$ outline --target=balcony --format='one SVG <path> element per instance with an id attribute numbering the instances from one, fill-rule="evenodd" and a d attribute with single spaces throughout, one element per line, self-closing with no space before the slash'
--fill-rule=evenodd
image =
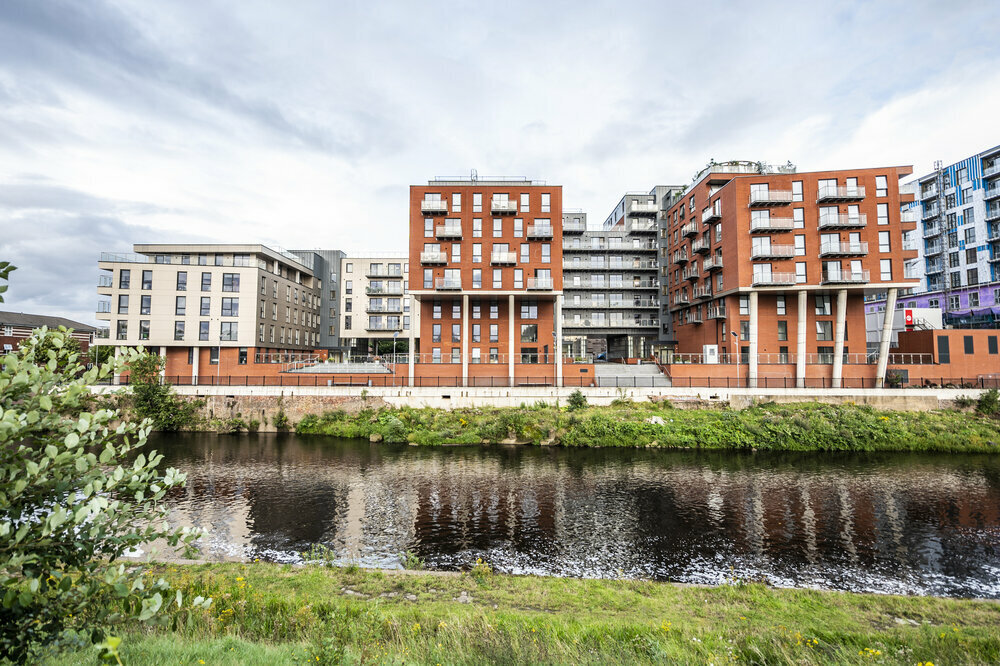
<path id="1" fill-rule="evenodd" d="M 922 219 L 927 220 L 936 217 L 940 214 L 940 210 L 938 206 L 934 205 L 935 206 L 925 206 L 922 215 Z"/>
<path id="2" fill-rule="evenodd" d="M 691 248 L 692 252 L 697 253 L 707 254 L 710 250 L 710 244 L 708 238 L 701 238 L 696 240 L 691 243 Z"/>
<path id="3" fill-rule="evenodd" d="M 109 288 L 113 287 L 113 279 L 111 275 L 102 275 L 98 277 L 97 289 L 105 288 Z"/>
<path id="4" fill-rule="evenodd" d="M 634 219 L 629 222 L 628 229 L 630 233 L 656 233 L 657 229 L 657 226 L 654 220 L 640 220 Z"/>
<path id="5" fill-rule="evenodd" d="M 768 259 L 786 259 L 795 256 L 795 247 L 792 245 L 771 245 L 767 246 L 752 247 L 750 256 L 751 260 Z"/>
<path id="6" fill-rule="evenodd" d="M 940 235 L 943 231 L 942 225 L 934 224 L 929 224 L 925 226 L 923 233 L 923 238 L 929 238 L 934 237 Z"/>
<path id="7" fill-rule="evenodd" d="M 1000 224 L 993 224 L 988 227 L 987 232 L 987 242 L 995 242 L 1000 241 Z"/>
<path id="8" fill-rule="evenodd" d="M 527 232 L 526 237 L 530 239 L 552 239 L 554 231 L 552 225 L 548 224 L 535 224 L 527 226 Z"/>
<path id="9" fill-rule="evenodd" d="M 386 286 L 378 287 L 368 286 L 365 291 L 368 296 L 402 296 L 403 292 L 401 285 L 392 287 Z"/>
<path id="10" fill-rule="evenodd" d="M 699 325 L 704 323 L 702 316 L 700 312 L 694 311 L 689 314 L 687 323 Z"/>
<path id="11" fill-rule="evenodd" d="M 937 197 L 938 193 L 936 186 L 932 185 L 932 186 L 926 188 L 921 191 L 921 199 L 929 199 Z"/>
<path id="12" fill-rule="evenodd" d="M 987 201 L 992 200 L 1000 197 L 1000 182 L 990 187 L 985 190 L 984 196 Z"/>
<path id="13" fill-rule="evenodd" d="M 461 278 L 435 278 L 435 289 L 440 291 L 449 290 L 461 290 Z"/>
<path id="14" fill-rule="evenodd" d="M 849 187 L 829 186 L 819 188 L 817 195 L 817 203 L 851 202 L 864 200 L 865 196 L 865 188 L 857 186 Z"/>
<path id="15" fill-rule="evenodd" d="M 682 279 L 692 281 L 697 281 L 700 277 L 701 273 L 696 263 L 685 269 L 682 273 Z"/>
<path id="16" fill-rule="evenodd" d="M 675 305 L 685 305 L 690 304 L 691 300 L 686 291 L 680 291 L 676 293 L 674 301 Z"/>
<path id="17" fill-rule="evenodd" d="M 374 322 L 368 322 L 365 327 L 367 331 L 403 331 L 402 323 Z"/>
<path id="18" fill-rule="evenodd" d="M 867 218 L 866 214 L 853 215 L 847 214 L 838 214 L 834 215 L 821 215 L 818 224 L 818 229 L 864 228 L 867 224 Z"/>
<path id="19" fill-rule="evenodd" d="M 709 272 L 717 270 L 721 270 L 723 267 L 723 261 L 721 257 L 709 257 L 704 260 L 703 265 L 703 269 Z"/>
<path id="20" fill-rule="evenodd" d="M 780 206 L 792 204 L 793 198 L 793 192 L 781 190 L 768 190 L 766 191 L 751 191 L 749 198 L 749 206 L 753 207 L 770 206 Z"/>
<path id="21" fill-rule="evenodd" d="M 694 287 L 693 294 L 694 299 L 699 300 L 704 300 L 713 298 L 713 292 L 710 286 L 703 285 L 695 288 Z"/>
<path id="22" fill-rule="evenodd" d="M 447 202 L 443 200 L 423 200 L 421 203 L 421 212 L 427 214 L 446 214 L 448 211 L 447 206 Z"/>
<path id="23" fill-rule="evenodd" d="M 570 221 L 568 222 L 564 222 L 562 229 L 564 234 L 580 234 L 586 232 L 586 225 L 582 222 L 576 222 Z"/>
<path id="24" fill-rule="evenodd" d="M 681 235 L 685 237 L 695 236 L 699 233 L 699 229 L 698 225 L 694 222 L 690 222 L 682 226 L 681 231 Z"/>
<path id="25" fill-rule="evenodd" d="M 672 258 L 672 262 L 676 264 L 684 264 L 688 262 L 690 258 L 686 251 L 682 250 L 676 250 L 673 254 Z"/>
<path id="26" fill-rule="evenodd" d="M 938 255 L 942 253 L 944 248 L 943 243 L 938 242 L 936 243 L 928 243 L 924 253 L 926 257 L 930 257 Z"/>
<path id="27" fill-rule="evenodd" d="M 751 220 L 750 227 L 750 233 L 777 233 L 790 231 L 794 228 L 795 222 L 793 218 L 789 217 L 770 217 L 766 219 L 761 219 Z"/>
<path id="28" fill-rule="evenodd" d="M 796 281 L 795 273 L 781 272 L 766 274 L 755 274 L 752 278 L 752 286 L 783 286 L 794 285 Z"/>
<path id="29" fill-rule="evenodd" d="M 1000 220 L 1000 205 L 994 205 L 992 206 L 987 206 L 985 215 L 985 219 L 988 221 Z"/>
<path id="30" fill-rule="evenodd" d="M 462 228 L 460 224 L 447 224 L 445 225 L 437 225 L 435 229 L 435 236 L 439 239 L 462 239 Z"/>
<path id="31" fill-rule="evenodd" d="M 991 263 L 995 263 L 1000 262 L 1000 252 L 997 252 L 987 258 L 987 261 Z"/>
<path id="32" fill-rule="evenodd" d="M 821 278 L 821 283 L 826 284 L 861 284 L 870 282 L 869 278 L 870 274 L 868 270 L 854 271 L 827 271 L 823 270 Z"/>
<path id="33" fill-rule="evenodd" d="M 491 265 L 514 265 L 517 261 L 517 255 L 515 252 L 505 251 L 491 251 Z"/>
<path id="34" fill-rule="evenodd" d="M 707 319 L 726 319 L 726 310 L 725 306 L 717 306 L 715 307 L 709 307 L 707 310 Z"/>
<path id="35" fill-rule="evenodd" d="M 495 198 L 491 198 L 491 211 L 495 214 L 517 214 L 517 202 L 514 200 L 506 200 Z"/>
<path id="36" fill-rule="evenodd" d="M 526 281 L 527 282 L 526 287 L 529 290 L 553 290 L 553 278 L 535 277 L 528 277 Z"/>
<path id="37" fill-rule="evenodd" d="M 704 209 L 701 218 L 703 223 L 709 223 L 713 221 L 721 219 L 721 206 L 715 206 Z"/>
<path id="38" fill-rule="evenodd" d="M 110 301 L 98 301 L 97 306 L 96 313 L 111 313 L 111 305 Z"/>
<path id="39" fill-rule="evenodd" d="M 928 276 L 929 275 L 939 274 L 944 272 L 944 262 L 929 262 L 926 267 L 925 272 Z"/>
<path id="40" fill-rule="evenodd" d="M 995 176 L 1000 175 L 1000 161 L 996 161 L 993 165 L 988 167 L 983 170 L 983 178 L 991 178 Z"/>
<path id="41" fill-rule="evenodd" d="M 821 242 L 820 255 L 822 257 L 847 256 L 867 256 L 868 252 L 868 242 Z"/>
<path id="42" fill-rule="evenodd" d="M 632 289 L 659 289 L 659 280 L 634 280 L 630 286 L 626 283 L 618 285 L 611 284 L 611 288 L 615 289 L 619 288 L 627 290 Z"/>
<path id="43" fill-rule="evenodd" d="M 429 265 L 434 264 L 446 264 L 448 260 L 448 256 L 447 253 L 438 251 L 422 251 L 420 254 L 420 263 Z"/>
<path id="44" fill-rule="evenodd" d="M 629 215 L 655 216 L 659 210 L 657 204 L 653 202 L 646 202 L 632 201 L 629 210 Z"/>
<path id="45" fill-rule="evenodd" d="M 914 224 L 918 221 L 918 217 L 916 212 L 913 208 L 902 212 L 901 211 L 900 220 L 902 224 Z"/>
<path id="46" fill-rule="evenodd" d="M 371 313 L 386 313 L 390 314 L 402 312 L 402 305 L 397 305 L 391 306 L 384 304 L 371 304 L 370 302 L 366 308 L 366 312 Z"/>

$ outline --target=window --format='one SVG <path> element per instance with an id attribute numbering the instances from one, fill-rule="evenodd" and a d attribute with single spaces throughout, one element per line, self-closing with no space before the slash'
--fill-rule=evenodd
<path id="1" fill-rule="evenodd" d="M 973 292 L 968 294 L 969 307 L 976 307 L 980 306 L 980 300 L 978 292 Z"/>
<path id="2" fill-rule="evenodd" d="M 130 270 L 126 269 L 121 269 L 119 275 L 119 289 L 126 289 L 130 288 Z"/>
<path id="3" fill-rule="evenodd" d="M 204 341 L 209 340 L 209 331 L 210 321 L 199 321 L 199 340 Z"/>
<path id="4" fill-rule="evenodd" d="M 472 324 L 472 342 L 476 343 L 480 342 L 481 334 L 481 324 Z"/>
<path id="5" fill-rule="evenodd" d="M 800 229 L 804 228 L 804 209 L 798 208 L 793 209 L 793 228 Z"/>
<path id="6" fill-rule="evenodd" d="M 967 335 L 963 336 L 964 348 L 964 353 L 967 355 L 974 355 L 974 339 L 972 335 Z"/>
<path id="7" fill-rule="evenodd" d="M 832 314 L 831 296 L 827 294 L 818 294 L 814 296 L 815 308 L 815 315 L 820 316 L 828 316 Z"/>
<path id="8" fill-rule="evenodd" d="M 352 327 L 352 316 L 350 315 L 346 315 L 345 318 L 345 329 L 351 329 Z M 272 342 L 273 340 L 273 333 L 272 335 Z"/>
<path id="9" fill-rule="evenodd" d="M 489 335 L 489 342 L 494 343 L 499 342 L 499 324 L 490 324 Z"/>
<path id="10" fill-rule="evenodd" d="M 877 203 L 877 225 L 889 225 L 889 209 L 887 203 Z"/>
<path id="11" fill-rule="evenodd" d="M 879 253 L 888 253 L 891 251 L 890 244 L 890 232 L 886 231 L 878 231 L 879 247 Z"/>
<path id="12" fill-rule="evenodd" d="M 200 302 L 200 316 L 210 316 L 210 297 L 201 297 Z"/>
<path id="13" fill-rule="evenodd" d="M 960 306 L 960 296 L 956 295 L 951 295 L 953 296 L 949 296 L 949 309 L 954 310 L 958 309 Z"/>
<path id="14" fill-rule="evenodd" d="M 175 321 L 174 332 L 174 341 L 180 341 L 184 340 L 185 328 L 185 321 Z"/>
<path id="15" fill-rule="evenodd" d="M 739 300 L 739 315 L 749 315 L 749 295 L 740 295 Z"/>
<path id="16" fill-rule="evenodd" d="M 240 275 L 237 273 L 223 273 L 223 286 L 222 288 L 223 292 L 240 292 Z"/>
<path id="17" fill-rule="evenodd" d="M 452 313 L 451 317 L 454 319 L 461 319 L 461 301 L 457 298 L 452 300 Z"/>
<path id="18" fill-rule="evenodd" d="M 787 328 L 787 321 L 777 321 L 777 326 L 778 341 L 788 341 Z"/>
<path id="19" fill-rule="evenodd" d="M 492 274 L 492 288 L 502 288 L 502 269 L 493 269 Z"/>
<path id="20" fill-rule="evenodd" d="M 550 207 L 550 193 L 541 193 L 541 202 L 540 211 L 543 213 L 547 213 L 551 212 Z"/>
<path id="21" fill-rule="evenodd" d="M 482 212 L 482 193 L 473 193 L 473 212 Z"/>
<path id="22" fill-rule="evenodd" d="M 451 210 L 453 213 L 457 212 L 461 212 L 461 193 L 452 193 L 452 199 Z"/>
<path id="23" fill-rule="evenodd" d="M 150 326 L 150 320 L 139 320 L 139 340 L 149 340 Z"/>
<path id="24" fill-rule="evenodd" d="M 432 343 L 441 343 L 441 324 L 436 323 L 432 325 Z"/>
<path id="25" fill-rule="evenodd" d="M 225 341 L 233 341 L 237 340 L 238 328 L 238 324 L 235 322 L 220 322 L 220 340 Z"/>
<path id="26" fill-rule="evenodd" d="M 144 290 L 152 290 L 152 270 L 142 270 L 142 281 L 141 288 Z"/>
<path id="27" fill-rule="evenodd" d="M 750 332 L 749 325 L 749 321 L 740 321 L 740 332 L 739 336 L 740 340 L 748 341 Z"/>
<path id="28" fill-rule="evenodd" d="M 978 268 L 972 268 L 967 270 L 967 285 L 972 286 L 979 284 L 978 275 Z"/>
<path id="29" fill-rule="evenodd" d="M 520 193 L 520 212 L 530 212 L 529 201 L 530 197 L 528 193 Z"/>
<path id="30" fill-rule="evenodd" d="M 186 296 L 175 296 L 175 315 L 181 316 L 185 315 L 186 311 Z"/>
<path id="31" fill-rule="evenodd" d="M 975 222 L 974 209 L 971 207 L 963 209 L 963 224 L 969 224 Z"/>
<path id="32" fill-rule="evenodd" d="M 792 196 L 793 194 L 792 202 L 803 202 L 803 181 L 792 181 Z"/>
<path id="33" fill-rule="evenodd" d="M 786 315 L 786 303 L 784 295 L 778 295 L 776 298 L 776 314 L 781 315 Z"/>
<path id="34" fill-rule="evenodd" d="M 477 289 L 482 288 L 482 269 L 472 269 L 472 288 Z"/>
<path id="35" fill-rule="evenodd" d="M 128 314 L 129 302 L 129 294 L 120 294 L 118 297 L 118 314 Z"/>
<path id="36" fill-rule="evenodd" d="M 149 315 L 151 308 L 151 296 L 147 295 L 141 295 L 140 312 L 141 315 Z"/>
<path id="37" fill-rule="evenodd" d="M 928 307 L 931 308 L 940 308 L 939 299 L 935 298 L 932 299 L 929 299 L 928 303 Z"/>
<path id="38" fill-rule="evenodd" d="M 769 185 L 765 183 L 763 184 L 750 184 L 750 201 L 767 201 L 769 194 Z"/>
<path id="39" fill-rule="evenodd" d="M 888 193 L 887 176 L 881 175 L 876 176 L 876 197 L 885 197 Z"/>
<path id="40" fill-rule="evenodd" d="M 972 264 L 976 263 L 977 259 L 977 253 L 976 248 L 966 248 L 966 262 L 967 264 L 971 263 Z"/>
<path id="41" fill-rule="evenodd" d="M 498 308 L 498 303 L 497 299 L 491 299 L 490 304 L 490 312 L 489 319 L 499 319 Z"/>
<path id="42" fill-rule="evenodd" d="M 960 256 L 958 252 L 949 253 L 949 268 L 958 268 L 960 265 Z"/>
<path id="43" fill-rule="evenodd" d="M 202 272 L 201 277 L 201 291 L 210 291 L 211 289 L 212 276 L 210 272 Z"/>
<path id="44" fill-rule="evenodd" d="M 974 244 L 976 241 L 976 232 L 974 227 L 969 227 L 964 230 L 964 234 L 965 242 L 968 245 Z M 970 220 L 966 219 L 966 223 Z M 967 209 L 971 211 L 973 209 Z"/>
<path id="45" fill-rule="evenodd" d="M 516 237 L 520 237 L 524 235 L 523 228 L 523 220 L 518 218 L 519 219 L 514 219 L 514 230 L 513 235 Z"/>
<path id="46" fill-rule="evenodd" d="M 472 246 L 472 263 L 482 263 L 482 243 L 474 243 Z"/>
<path id="47" fill-rule="evenodd" d="M 186 291 L 187 281 L 187 271 L 178 271 L 176 275 L 176 291 Z"/>
<path id="48" fill-rule="evenodd" d="M 794 235 L 794 252 L 795 256 L 805 256 L 806 252 L 805 243 L 805 235 Z"/>
<path id="49" fill-rule="evenodd" d="M 222 266 L 223 264 L 224 259 L 224 255 L 220 254 L 215 254 L 214 257 L 214 264 L 217 266 Z"/>
<path id="50" fill-rule="evenodd" d="M 493 218 L 493 232 L 492 234 L 493 238 L 501 238 L 503 234 L 502 223 L 502 219 L 498 218 Z"/>
<path id="51" fill-rule="evenodd" d="M 524 299 L 521 301 L 520 312 L 520 319 L 538 319 L 538 307 L 536 299 Z"/>
<path id="52" fill-rule="evenodd" d="M 529 243 L 522 243 L 520 246 L 520 263 L 529 263 Z"/>
<path id="53" fill-rule="evenodd" d="M 892 281 L 892 270 L 891 265 L 892 263 L 890 259 L 880 259 L 880 279 L 883 281 Z"/>
<path id="54" fill-rule="evenodd" d="M 471 307 L 472 313 L 471 315 L 473 319 L 481 319 L 481 303 L 479 299 L 471 299 Z"/>
<path id="55" fill-rule="evenodd" d="M 474 218 L 473 221 L 473 231 L 472 235 L 477 238 L 482 237 L 482 218 Z"/>
<path id="56" fill-rule="evenodd" d="M 439 299 L 435 299 L 432 304 L 432 319 L 442 319 L 442 303 Z"/>
<path id="57" fill-rule="evenodd" d="M 822 341 L 833 341 L 833 322 L 829 321 L 816 321 L 817 340 Z"/>
<path id="58" fill-rule="evenodd" d="M 239 312 L 239 299 L 237 298 L 227 297 L 222 299 L 222 303 L 221 316 L 238 316 Z"/>
<path id="59" fill-rule="evenodd" d="M 218 365 L 219 361 L 219 357 L 220 347 L 210 347 L 210 356 L 209 360 L 210 364 L 214 365 Z"/>
<path id="60" fill-rule="evenodd" d="M 795 264 L 795 283 L 805 283 L 807 280 L 806 263 L 799 262 Z"/>
<path id="61" fill-rule="evenodd" d="M 452 243 L 451 248 L 451 263 L 461 263 L 461 247 L 460 243 Z"/>
<path id="62" fill-rule="evenodd" d="M 127 321 L 119 320 L 117 321 L 116 336 L 116 340 L 126 340 L 127 336 Z"/>
<path id="63" fill-rule="evenodd" d="M 551 263 L 551 244 L 547 243 L 543 243 L 541 246 L 541 263 Z"/>
<path id="64" fill-rule="evenodd" d="M 451 340 L 453 343 L 457 343 L 461 341 L 461 324 L 452 324 L 452 329 Z"/>

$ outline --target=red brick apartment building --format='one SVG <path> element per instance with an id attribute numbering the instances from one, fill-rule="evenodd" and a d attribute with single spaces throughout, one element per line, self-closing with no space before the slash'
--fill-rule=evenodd
<path id="1" fill-rule="evenodd" d="M 889 338 L 884 331 L 877 364 L 866 354 L 865 293 L 887 292 L 892 310 L 898 289 L 916 287 L 919 282 L 904 275 L 904 260 L 916 257 L 916 250 L 903 247 L 903 231 L 914 228 L 915 222 L 901 221 L 900 203 L 913 198 L 899 193 L 899 179 L 913 172 L 909 166 L 800 173 L 780 168 L 777 173 L 761 173 L 744 162 L 708 167 L 682 195 L 666 203 L 661 224 L 661 283 L 669 314 L 673 351 L 664 355 L 672 377 L 737 377 L 748 386 L 774 385 L 768 379 L 794 380 L 789 386 L 808 386 L 820 377 L 826 386 L 858 385 L 850 379 L 885 377 Z"/>
<path id="2" fill-rule="evenodd" d="M 501 386 L 538 383 L 561 384 L 563 379 L 561 314 L 562 296 L 562 188 L 524 179 L 438 179 L 410 189 L 409 234 L 409 292 L 420 314 L 419 353 L 410 355 L 409 375 L 414 385 Z M 575 367 L 574 372 L 592 377 L 592 367 Z M 409 349 L 418 349 L 412 330 Z"/>

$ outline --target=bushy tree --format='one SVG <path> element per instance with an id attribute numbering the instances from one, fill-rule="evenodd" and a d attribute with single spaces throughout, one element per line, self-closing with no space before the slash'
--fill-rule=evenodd
<path id="1" fill-rule="evenodd" d="M 195 425 L 200 419 L 198 411 L 202 403 L 198 401 L 186 401 L 177 396 L 170 385 L 162 381 L 159 374 L 164 360 L 156 354 L 140 354 L 132 357 L 127 361 L 128 369 L 130 374 L 129 383 L 131 387 L 131 405 L 136 419 L 149 419 L 156 431 L 175 431 Z"/>
<path id="2" fill-rule="evenodd" d="M 7 282 L 10 273 L 16 269 L 16 267 L 5 261 L 0 261 L 0 281 Z M 0 284 L 0 303 L 4 302 L 2 294 L 7 291 L 8 285 L 4 284 Z"/>
<path id="3" fill-rule="evenodd" d="M 0 360 L 0 659 L 17 662 L 44 660 L 45 651 L 103 640 L 114 625 L 127 620 L 166 622 L 168 605 L 180 612 L 182 600 L 179 592 L 168 597 L 169 584 L 143 575 L 143 567 L 122 565 L 120 558 L 155 540 L 163 539 L 170 547 L 189 546 L 198 534 L 192 530 L 171 528 L 166 521 L 165 493 L 184 484 L 186 476 L 175 469 L 158 470 L 162 456 L 155 451 L 143 452 L 151 424 L 120 421 L 116 411 L 104 409 L 87 410 L 91 403 L 89 387 L 116 371 L 111 363 L 85 370 L 79 352 L 69 349 L 67 332 L 38 329 L 17 351 Z M 124 360 L 135 360 L 139 353 L 129 350 Z M 106 643 L 112 651 L 118 640 Z M 197 598 L 195 606 L 208 602 Z"/>

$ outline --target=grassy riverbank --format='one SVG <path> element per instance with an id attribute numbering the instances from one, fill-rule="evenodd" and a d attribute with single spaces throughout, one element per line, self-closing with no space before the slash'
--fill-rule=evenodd
<path id="1" fill-rule="evenodd" d="M 373 663 L 380 664 L 559 663 L 585 664 L 692 663 L 982 664 L 1000 662 L 1000 604 L 989 602 L 774 589 L 740 582 L 715 588 L 697 588 L 642 581 L 561 579 L 496 575 L 485 568 L 459 575 L 284 566 L 258 563 L 158 567 L 155 571 L 191 595 L 213 596 L 212 608 L 197 613 L 177 630 L 126 630 L 122 654 L 129 665 L 172 663 L 213 664 Z M 59 664 L 97 663 L 93 652 L 81 651 L 54 661 Z"/>
<path id="2" fill-rule="evenodd" d="M 353 415 L 342 411 L 306 416 L 296 427 L 297 433 L 369 438 L 390 442 L 409 442 L 424 445 L 497 443 L 508 441 L 571 446 L 592 446 L 783 450 L 1000 452 L 1000 421 L 973 412 L 951 411 L 921 412 L 883 411 L 860 405 L 828 405 L 809 403 L 758 406 L 742 410 L 722 409 L 674 409 L 667 403 L 617 401 L 612 407 L 585 407 L 574 410 L 543 405 L 520 408 L 466 409 L 451 410 L 399 408 L 369 409 Z"/>

